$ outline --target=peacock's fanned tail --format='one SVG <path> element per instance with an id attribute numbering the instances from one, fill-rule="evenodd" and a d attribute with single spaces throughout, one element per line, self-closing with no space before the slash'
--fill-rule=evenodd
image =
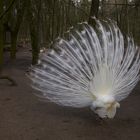
<path id="1" fill-rule="evenodd" d="M 96 25 L 94 28 L 86 23 L 80 23 L 77 28 L 74 28 L 70 30 L 66 37 L 56 40 L 53 45 L 53 49 L 47 51 L 43 53 L 41 53 L 40 58 L 38 65 L 31 67 L 30 77 L 32 81 L 33 88 L 39 90 L 41 94 L 37 94 L 42 98 L 51 100 L 51 101 L 64 106 L 81 107 L 90 106 L 91 104 L 98 96 L 107 95 L 113 96 L 117 102 L 127 97 L 137 83 L 139 79 L 140 59 L 140 52 L 138 48 L 134 43 L 133 39 L 129 37 L 124 38 L 121 32 L 116 23 L 110 20 L 106 21 L 102 21 L 95 19 Z"/>

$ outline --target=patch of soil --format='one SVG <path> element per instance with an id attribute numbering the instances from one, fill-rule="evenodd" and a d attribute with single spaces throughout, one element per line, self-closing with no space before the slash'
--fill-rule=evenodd
<path id="1" fill-rule="evenodd" d="M 140 85 L 139 83 L 130 96 L 121 103 L 121 108 L 117 112 L 117 114 L 115 118 L 111 120 L 102 120 L 98 119 L 96 115 L 91 111 L 87 108 L 79 109 L 75 109 L 71 108 L 61 107 L 49 102 L 42 102 L 34 95 L 35 91 L 30 87 L 30 83 L 29 79 L 25 75 L 27 70 L 31 63 L 31 52 L 27 49 L 24 48 L 17 52 L 17 61 L 11 63 L 6 55 L 6 62 L 5 60 L 4 72 L 12 77 L 16 82 L 18 86 L 9 86 L 9 83 L 6 81 L 0 82 L 0 140 L 139 140 L 140 138 Z"/>

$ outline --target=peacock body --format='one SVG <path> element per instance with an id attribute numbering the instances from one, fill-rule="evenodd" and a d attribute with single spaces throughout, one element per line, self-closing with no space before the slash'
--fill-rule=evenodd
<path id="1" fill-rule="evenodd" d="M 121 32 L 116 23 L 110 20 L 104 21 L 99 20 L 95 19 L 95 24 L 94 28 L 86 23 L 80 23 L 76 28 L 72 28 L 69 30 L 65 38 L 58 38 L 53 44 L 53 49 L 48 50 L 40 54 L 39 64 L 31 67 L 30 78 L 32 81 L 32 85 L 34 89 L 40 91 L 39 98 L 47 99 L 60 105 L 73 107 L 80 108 L 89 106 L 92 110 L 102 118 L 113 118 L 116 113 L 116 108 L 120 107 L 119 102 L 127 97 L 135 86 L 139 80 L 140 58 L 139 54 L 140 52 L 138 48 L 134 43 L 133 39 L 129 37 L 126 37 L 126 42 Z"/>

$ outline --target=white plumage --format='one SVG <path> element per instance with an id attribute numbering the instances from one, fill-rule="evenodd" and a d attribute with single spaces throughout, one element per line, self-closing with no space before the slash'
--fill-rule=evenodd
<path id="1" fill-rule="evenodd" d="M 135 45 L 133 39 L 129 37 L 126 37 L 126 42 L 123 36 L 116 23 L 110 20 L 102 21 L 95 19 L 96 25 L 94 28 L 86 23 L 80 23 L 76 28 L 72 28 L 63 39 L 57 39 L 53 45 L 53 49 L 47 51 L 43 53 L 41 53 L 40 57 L 39 64 L 31 67 L 30 77 L 34 83 L 31 85 L 42 93 L 38 94 L 41 98 L 48 99 L 51 101 L 64 106 L 68 106 L 80 108 L 89 106 L 90 108 L 102 118 L 108 117 L 109 118 L 113 118 L 116 113 L 116 108 L 120 106 L 119 102 L 123 99 L 127 97 L 137 83 L 139 79 L 140 59 L 138 47 Z"/>

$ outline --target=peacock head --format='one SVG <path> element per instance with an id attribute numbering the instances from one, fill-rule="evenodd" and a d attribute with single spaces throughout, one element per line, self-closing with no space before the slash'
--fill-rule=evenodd
<path id="1" fill-rule="evenodd" d="M 99 117 L 104 118 L 114 118 L 114 117 L 116 113 L 116 109 L 120 107 L 120 105 L 117 101 L 116 102 L 114 98 L 108 95 L 104 95 L 104 96 L 97 97 L 95 101 L 92 103 L 91 108 Z"/>

